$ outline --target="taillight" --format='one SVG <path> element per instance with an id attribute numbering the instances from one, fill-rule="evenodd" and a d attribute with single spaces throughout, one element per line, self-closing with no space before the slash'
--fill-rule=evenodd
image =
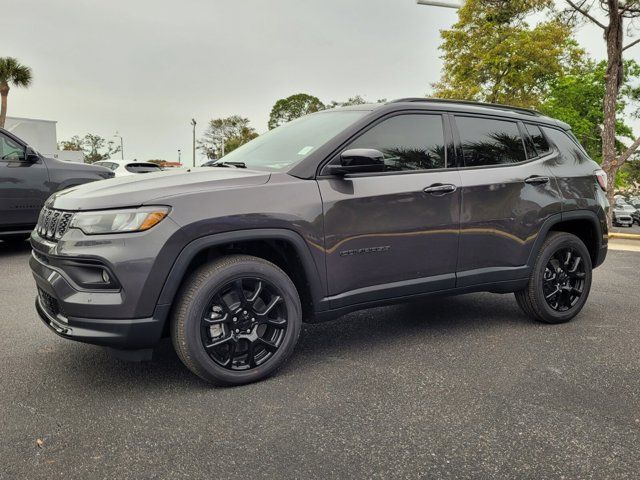
<path id="1" fill-rule="evenodd" d="M 606 192 L 607 188 L 607 174 L 602 170 L 595 170 L 594 174 L 599 185 L 601 189 L 605 192 Z"/>

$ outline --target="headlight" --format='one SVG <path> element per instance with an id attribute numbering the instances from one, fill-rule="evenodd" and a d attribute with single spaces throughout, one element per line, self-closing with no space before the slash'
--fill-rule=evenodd
<path id="1" fill-rule="evenodd" d="M 76 228 L 81 230 L 87 235 L 98 234 L 119 233 L 144 231 L 149 229 L 156 225 L 166 217 L 169 212 L 169 207 L 162 207 L 155 206 L 151 207 L 143 207 L 135 209 L 130 209 L 82 212 L 76 213 L 70 223 L 70 228 Z"/>

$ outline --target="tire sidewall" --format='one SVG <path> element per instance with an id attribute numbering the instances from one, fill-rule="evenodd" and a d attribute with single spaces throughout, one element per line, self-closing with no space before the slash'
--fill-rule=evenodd
<path id="1" fill-rule="evenodd" d="M 278 269 L 262 262 L 249 260 L 243 262 L 233 263 L 213 272 L 200 286 L 187 310 L 187 317 L 184 322 L 186 346 L 190 355 L 205 371 L 206 379 L 217 383 L 234 384 L 241 384 L 253 382 L 271 374 L 284 362 L 294 349 L 301 330 L 301 308 L 299 298 L 294 285 L 286 274 Z M 217 364 L 207 353 L 202 343 L 201 336 L 201 320 L 203 312 L 210 302 L 215 291 L 223 285 L 244 277 L 258 278 L 273 284 L 280 292 L 285 302 L 288 323 L 284 338 L 280 346 L 271 358 L 262 365 L 253 368 L 247 371 L 230 370 Z"/>
<path id="2" fill-rule="evenodd" d="M 544 249 L 535 268 L 534 279 L 536 296 L 540 299 L 538 306 L 545 320 L 549 323 L 561 323 L 569 321 L 579 313 L 584 306 L 589 295 L 592 281 L 592 264 L 590 255 L 584 243 L 577 237 L 571 234 L 562 234 L 553 238 L 550 242 L 546 244 Z M 551 308 L 546 300 L 543 289 L 543 279 L 546 266 L 550 258 L 560 249 L 568 247 L 571 247 L 577 250 L 580 254 L 585 265 L 585 281 L 582 294 L 577 303 L 566 312 L 559 312 Z"/>

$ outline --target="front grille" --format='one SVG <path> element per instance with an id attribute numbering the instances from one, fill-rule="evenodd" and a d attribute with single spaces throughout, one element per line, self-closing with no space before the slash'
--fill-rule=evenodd
<path id="1" fill-rule="evenodd" d="M 44 207 L 40 214 L 36 228 L 37 233 L 42 237 L 49 240 L 57 241 L 68 231 L 73 214 L 73 213 L 60 210 L 52 209 L 48 207 Z"/>
<path id="2" fill-rule="evenodd" d="M 56 317 L 60 314 L 60 310 L 59 305 L 57 300 L 42 289 L 38 288 L 39 295 L 41 304 L 45 311 L 51 316 Z"/>

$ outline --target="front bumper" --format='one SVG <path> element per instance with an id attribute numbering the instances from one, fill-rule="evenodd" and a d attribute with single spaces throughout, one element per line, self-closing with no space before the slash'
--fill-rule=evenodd
<path id="1" fill-rule="evenodd" d="M 29 262 L 38 290 L 36 309 L 43 322 L 58 335 L 74 340 L 121 349 L 142 349 L 154 346 L 162 337 L 170 308 L 170 304 L 158 305 L 158 298 L 168 271 L 180 246 L 175 236 L 176 230 L 174 223 L 166 221 L 149 231 L 136 234 L 88 237 L 78 230 L 71 230 L 56 242 L 45 239 L 35 230 L 31 236 L 33 252 Z M 94 284 L 95 269 L 108 271 L 115 284 L 107 288 Z"/>
<path id="2" fill-rule="evenodd" d="M 54 314 L 46 306 L 46 302 L 43 301 L 40 293 L 35 302 L 37 312 L 44 323 L 54 332 L 60 336 L 72 340 L 120 349 L 140 349 L 154 346 L 160 340 L 163 330 L 164 321 L 154 318 L 147 318 L 127 320 L 95 319 L 88 319 L 73 317 L 65 317 L 61 314 Z"/>

